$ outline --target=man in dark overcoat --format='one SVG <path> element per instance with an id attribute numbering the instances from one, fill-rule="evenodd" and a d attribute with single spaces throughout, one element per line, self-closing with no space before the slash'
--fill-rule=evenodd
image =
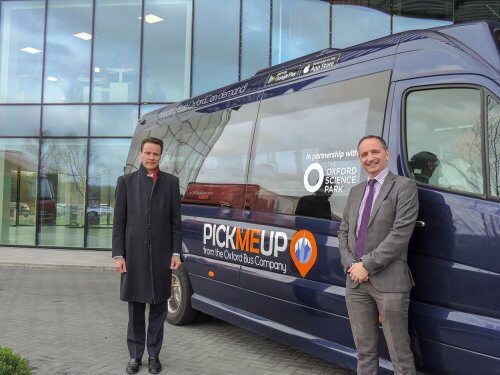
<path id="1" fill-rule="evenodd" d="M 154 374 L 160 373 L 162 367 L 158 358 L 163 340 L 163 328 L 168 309 L 167 303 L 171 290 L 171 270 L 180 267 L 181 235 L 180 194 L 178 177 L 159 171 L 159 163 L 164 143 L 159 139 L 151 137 L 141 141 L 141 165 L 139 170 L 118 178 L 115 196 L 116 200 L 114 212 L 112 247 L 112 254 L 116 268 L 121 274 L 120 299 L 128 302 L 129 318 L 127 336 L 127 342 L 130 358 L 126 368 L 127 373 L 131 374 L 139 372 L 146 343 L 145 306 L 149 303 L 149 321 L 147 335 L 147 346 L 149 371 Z"/>

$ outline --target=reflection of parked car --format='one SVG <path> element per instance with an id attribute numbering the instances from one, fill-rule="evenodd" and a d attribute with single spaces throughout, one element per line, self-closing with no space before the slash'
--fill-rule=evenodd
<path id="1" fill-rule="evenodd" d="M 109 215 L 113 213 L 114 209 L 108 205 L 106 204 L 100 204 L 99 206 L 95 205 L 94 206 L 90 206 L 87 208 L 87 212 L 89 216 L 94 215 Z"/>
<path id="2" fill-rule="evenodd" d="M 25 216 L 23 217 L 28 217 L 31 213 L 31 211 L 28 205 L 27 204 L 23 202 L 19 202 L 19 214 Z M 16 206 L 16 202 L 10 202 L 10 215 L 14 215 L 15 214 Z"/>
<path id="3" fill-rule="evenodd" d="M 56 221 L 56 203 L 52 181 L 46 176 L 39 176 L 39 189 L 37 203 L 37 215 L 41 223 L 45 225 L 55 225 Z"/>
<path id="4" fill-rule="evenodd" d="M 87 206 L 87 211 L 88 219 L 90 223 L 94 223 L 98 221 L 101 216 L 107 216 L 112 215 L 114 211 L 113 207 L 111 207 L 107 204 L 102 204 L 98 205 L 92 205 L 88 207 Z"/>

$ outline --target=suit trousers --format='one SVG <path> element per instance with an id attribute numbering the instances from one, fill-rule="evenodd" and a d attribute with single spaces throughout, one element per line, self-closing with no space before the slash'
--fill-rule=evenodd
<path id="1" fill-rule="evenodd" d="M 128 306 L 129 318 L 127 334 L 127 344 L 130 356 L 132 358 L 140 359 L 143 355 L 146 342 L 145 303 L 133 302 L 128 302 Z M 158 357 L 163 343 L 164 324 L 168 310 L 168 305 L 166 301 L 163 303 L 149 305 L 149 314 L 147 336 L 147 350 L 150 357 Z"/>
<path id="2" fill-rule="evenodd" d="M 382 292 L 373 287 L 370 281 L 360 284 L 355 288 L 346 288 L 346 299 L 350 322 L 357 351 L 357 375 L 374 375 L 378 374 L 379 356 L 378 350 L 379 328 L 379 315 L 382 325 L 383 331 L 393 365 L 395 374 L 412 375 L 416 374 L 413 354 L 410 347 L 410 339 L 408 331 L 409 292 Z"/>

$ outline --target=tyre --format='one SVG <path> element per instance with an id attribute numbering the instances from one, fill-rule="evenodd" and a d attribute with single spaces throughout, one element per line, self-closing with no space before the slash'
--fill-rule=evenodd
<path id="1" fill-rule="evenodd" d="M 168 302 L 168 312 L 166 320 L 171 324 L 176 325 L 182 325 L 192 323 L 197 317 L 198 311 L 193 309 L 191 303 L 191 297 L 193 293 L 185 265 L 182 263 L 180 267 L 172 272 L 172 277 L 171 296 Z"/>

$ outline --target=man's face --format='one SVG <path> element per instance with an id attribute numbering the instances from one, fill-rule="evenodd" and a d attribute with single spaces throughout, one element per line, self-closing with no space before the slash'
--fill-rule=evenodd
<path id="1" fill-rule="evenodd" d="M 360 160 L 363 167 L 367 172 L 370 178 L 376 177 L 380 172 L 386 168 L 389 157 L 389 151 L 385 149 L 382 144 L 378 139 L 374 138 L 368 138 L 363 141 L 359 146 L 358 151 Z"/>
<path id="2" fill-rule="evenodd" d="M 144 143 L 140 156 L 142 165 L 144 166 L 149 173 L 152 173 L 158 166 L 160 160 L 161 152 L 161 146 L 153 143 Z"/>

